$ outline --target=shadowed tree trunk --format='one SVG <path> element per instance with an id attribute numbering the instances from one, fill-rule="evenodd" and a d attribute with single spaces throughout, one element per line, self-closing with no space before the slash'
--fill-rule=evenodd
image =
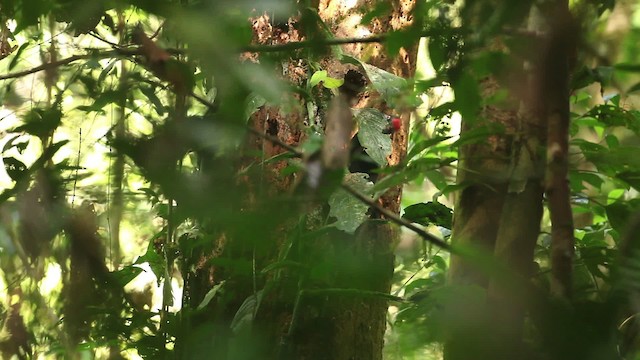
<path id="1" fill-rule="evenodd" d="M 525 62 L 509 68 L 510 73 L 496 73 L 482 83 L 483 99 L 503 86 L 512 96 L 509 107 L 484 106 L 479 119 L 464 119 L 463 133 L 475 127 L 497 122 L 505 128 L 504 133 L 491 138 L 489 143 L 464 145 L 461 149 L 458 183 L 467 185 L 459 195 L 454 217 L 453 240 L 456 245 L 478 248 L 494 255 L 499 264 L 508 266 L 512 271 L 512 281 L 528 282 L 531 275 L 535 245 L 539 234 L 542 211 L 542 195 L 545 186 L 549 195 L 550 183 L 544 184 L 546 160 L 544 152 L 548 139 L 564 145 L 558 147 L 566 150 L 567 132 L 554 124 L 558 113 L 568 113 L 568 76 L 567 65 L 554 63 L 565 60 L 556 58 L 558 40 L 568 47 L 568 42 L 559 40 L 556 23 L 562 4 L 558 3 L 554 11 L 541 11 L 534 7 L 530 11 L 527 36 L 535 36 L 529 41 L 534 45 L 524 55 Z M 451 284 L 468 284 L 477 285 L 487 289 L 487 311 L 477 314 L 463 324 L 455 320 L 444 351 L 446 360 L 484 358 L 511 359 L 525 356 L 522 340 L 525 311 L 527 305 L 526 284 L 515 285 L 501 277 L 489 278 L 486 273 L 459 257 L 452 257 L 450 279 Z M 561 185 L 555 196 L 567 197 L 561 201 L 562 222 L 552 219 L 555 228 L 560 222 L 562 229 L 571 215 L 567 194 L 566 167 L 553 183 Z M 562 255 L 572 253 L 572 245 L 553 245 Z M 557 271 L 567 277 L 571 272 L 571 261 Z M 491 41 L 493 47 L 504 48 L 497 37 Z M 526 84 L 513 88 L 514 83 Z"/>

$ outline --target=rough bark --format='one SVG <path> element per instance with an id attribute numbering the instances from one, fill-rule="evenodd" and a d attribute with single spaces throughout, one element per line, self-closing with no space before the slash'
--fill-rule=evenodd
<path id="1" fill-rule="evenodd" d="M 551 293 L 560 297 L 571 297 L 574 248 L 573 221 L 570 199 L 570 190 L 568 180 L 568 148 L 570 113 L 569 108 L 569 78 L 572 58 L 576 50 L 576 28 L 566 0 L 558 0 L 553 2 L 548 14 L 550 29 L 547 47 L 542 61 L 543 65 L 544 92 L 548 105 L 547 116 L 548 135 L 547 142 L 547 177 L 545 186 L 547 195 L 552 226 L 551 265 L 552 269 L 551 284 Z"/>
<path id="2" fill-rule="evenodd" d="M 492 78 L 483 83 L 483 99 L 501 87 L 507 88 L 511 96 L 509 108 L 488 106 L 483 109 L 480 119 L 473 122 L 478 126 L 490 123 L 498 123 L 505 128 L 504 134 L 489 139 L 489 143 L 466 145 L 460 151 L 460 161 L 457 183 L 467 185 L 460 193 L 454 215 L 453 241 L 455 245 L 480 249 L 488 254 L 493 253 L 495 261 L 502 266 L 507 266 L 519 281 L 528 281 L 532 269 L 534 250 L 540 229 L 544 170 L 542 151 L 546 136 L 544 99 L 540 98 L 536 85 L 540 76 L 537 59 L 530 57 L 527 69 L 530 79 L 528 85 L 513 87 L 516 82 L 503 79 L 527 79 L 521 72 L 524 64 L 510 69 L 511 73 L 494 74 L 503 82 L 498 82 Z M 449 360 L 484 358 L 511 359 L 522 355 L 522 333 L 527 299 L 501 276 L 490 278 L 467 260 L 452 256 L 449 278 L 451 284 L 477 285 L 487 289 L 487 314 L 478 314 L 464 329 L 455 324 L 445 348 L 445 358 Z M 503 48 L 498 38 L 492 43 L 495 48 Z M 463 133 L 470 130 L 471 126 L 463 124 Z"/>
<path id="3" fill-rule="evenodd" d="M 297 249 L 298 259 L 310 268 L 327 266 L 332 271 L 320 280 L 301 278 L 294 272 L 284 270 L 277 279 L 272 278 L 273 286 L 268 289 L 258 314 L 254 334 L 263 337 L 263 353 L 273 358 L 296 359 L 381 359 L 386 325 L 387 299 L 380 295 L 389 293 L 393 271 L 392 241 L 399 235 L 397 228 L 386 223 L 373 222 L 363 224 L 353 236 L 334 231 L 309 243 L 291 245 Z M 318 13 L 335 37 L 354 37 L 356 30 L 365 30 L 372 34 L 381 33 L 408 25 L 413 1 L 394 1 L 392 16 L 374 20 L 370 26 L 353 27 L 353 22 L 359 23 L 357 9 L 343 1 L 319 1 Z M 399 56 L 388 56 L 381 44 L 349 44 L 341 47 L 344 53 L 360 58 L 368 54 L 367 63 L 403 77 L 411 77 L 415 69 L 415 49 L 402 49 Z M 285 118 L 275 109 L 264 108 L 252 118 L 257 129 L 290 144 L 297 144 L 301 141 L 304 116 L 292 115 Z M 406 152 L 410 112 L 400 109 L 391 109 L 373 93 L 363 92 L 354 101 L 356 108 L 374 107 L 384 112 L 399 115 L 403 121 L 403 127 L 392 136 L 392 152 L 388 159 L 390 165 L 399 164 Z M 335 58 L 325 57 L 318 62 L 333 78 L 342 78 L 353 66 L 340 63 Z M 301 61 L 291 59 L 286 62 L 288 80 L 297 83 L 305 83 L 308 72 Z M 396 187 L 384 194 L 380 201 L 382 206 L 398 214 L 402 187 Z M 286 34 L 270 35 L 265 32 L 256 39 L 296 40 L 305 35 L 290 29 Z M 282 190 L 292 187 L 291 180 L 267 176 L 273 187 Z M 283 150 L 279 147 L 258 140 L 267 158 Z M 274 31 L 266 25 L 261 26 L 258 19 L 257 30 Z M 277 175 L 279 164 L 267 171 Z M 369 6 L 374 2 L 362 1 L 358 5 Z M 278 243 L 281 248 L 286 243 Z"/>

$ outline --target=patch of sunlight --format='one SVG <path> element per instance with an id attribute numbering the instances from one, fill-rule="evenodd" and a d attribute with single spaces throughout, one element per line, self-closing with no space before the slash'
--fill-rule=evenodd
<path id="1" fill-rule="evenodd" d="M 358 2 L 358 0 L 344 0 L 343 2 L 343 6 L 348 9 L 351 9 L 357 6 Z"/>
<path id="2" fill-rule="evenodd" d="M 123 255 L 132 254 L 138 254 L 141 249 L 136 239 L 138 235 L 135 230 L 129 223 L 123 222 L 121 227 L 120 230 L 120 250 Z"/>
<path id="3" fill-rule="evenodd" d="M 4 273 L 3 276 L 0 276 L 0 299 L 6 299 L 7 297 L 7 290 L 8 288 L 6 283 L 4 279 L 5 279 Z M 2 300 L 1 302 L 0 300 L 0 304 L 4 302 L 4 300 Z"/>
<path id="4" fill-rule="evenodd" d="M 49 297 L 52 292 L 60 287 L 61 283 L 62 275 L 61 267 L 56 263 L 48 263 L 46 267 L 45 274 L 44 278 L 41 281 L 39 288 L 40 288 L 40 292 L 44 298 Z"/>

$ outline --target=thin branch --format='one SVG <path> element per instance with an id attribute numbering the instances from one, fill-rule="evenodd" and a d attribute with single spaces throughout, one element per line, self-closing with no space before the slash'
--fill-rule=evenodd
<path id="1" fill-rule="evenodd" d="M 79 60 L 84 59 L 88 57 L 88 55 L 73 55 L 71 57 L 57 61 L 43 64 L 39 66 L 26 70 L 12 73 L 4 75 L 0 75 L 0 80 L 4 80 L 26 76 L 34 73 L 55 68 L 61 66 L 66 65 L 72 62 Z"/>
<path id="2" fill-rule="evenodd" d="M 264 53 L 273 52 L 281 52 L 321 46 L 330 46 L 363 43 L 379 43 L 384 42 L 387 38 L 386 34 L 365 37 L 339 38 L 315 40 L 311 40 L 292 42 L 282 44 L 264 45 L 249 45 L 238 48 L 240 52 Z"/>
<path id="3" fill-rule="evenodd" d="M 131 56 L 139 54 L 139 50 L 110 50 L 112 51 L 98 52 L 94 52 L 87 54 L 82 54 L 70 56 L 70 57 L 53 62 L 48 62 L 30 69 L 3 75 L 0 75 L 0 80 L 4 80 L 22 77 L 42 71 L 47 70 L 66 65 L 79 60 L 94 59 L 98 59 L 123 56 Z"/>
<path id="4" fill-rule="evenodd" d="M 300 41 L 281 44 L 265 45 L 249 45 L 238 48 L 240 52 L 253 52 L 257 53 L 278 52 L 296 50 L 304 48 L 310 48 L 322 46 L 330 46 L 350 44 L 381 43 L 388 39 L 388 34 L 384 34 L 374 35 L 366 37 L 336 38 Z M 443 29 L 426 29 L 417 34 L 407 34 L 407 36 L 414 36 L 417 38 L 424 37 L 428 37 L 436 35 L 443 35 Z M 460 28 L 453 28 L 450 32 L 455 33 L 462 31 L 462 29 Z"/>
<path id="5" fill-rule="evenodd" d="M 384 208 L 374 200 L 356 190 L 347 184 L 342 182 L 341 187 L 353 196 L 365 204 L 373 208 L 385 216 L 389 220 L 397 224 L 405 227 L 411 230 L 420 236 L 426 241 L 430 242 L 450 252 L 452 251 L 452 247 L 448 243 L 432 234 L 429 233 L 412 223 L 400 217 L 396 214 L 387 209 Z"/>
<path id="6" fill-rule="evenodd" d="M 338 38 L 292 42 L 284 44 L 266 45 L 251 45 L 243 46 L 238 49 L 239 52 L 252 52 L 256 53 L 281 52 L 320 46 L 328 46 L 363 43 L 379 43 L 383 42 L 388 38 L 387 34 L 374 35 L 376 36 L 347 38 Z M 76 55 L 57 61 L 44 64 L 27 70 L 3 75 L 0 75 L 0 80 L 5 80 L 24 76 L 61 66 L 67 65 L 78 60 L 96 58 L 106 58 L 120 56 L 128 56 L 139 55 L 141 52 L 137 49 L 116 49 L 111 51 L 99 52 L 93 52 L 88 54 Z M 438 30 L 426 30 L 419 34 L 420 37 L 426 37 L 442 32 Z M 174 49 L 163 49 L 172 55 L 183 54 L 183 51 Z M 99 39 L 108 43 L 105 39 Z M 92 36 L 99 38 L 97 35 Z"/>

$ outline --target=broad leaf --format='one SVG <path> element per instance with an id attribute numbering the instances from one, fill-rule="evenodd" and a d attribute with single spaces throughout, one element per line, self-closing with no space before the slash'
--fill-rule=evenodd
<path id="1" fill-rule="evenodd" d="M 435 202 L 429 202 L 427 203 L 420 203 L 412 205 L 404 209 L 404 214 L 402 217 L 408 220 L 425 226 L 432 225 L 436 225 L 451 229 L 452 223 L 452 210 L 441 203 Z"/>
<path id="2" fill-rule="evenodd" d="M 353 57 L 347 56 L 343 56 L 343 61 L 355 64 L 361 66 L 365 72 L 375 90 L 383 97 L 385 101 L 393 103 L 394 99 L 398 98 L 404 91 L 408 89 L 408 82 L 403 78 L 371 65 L 365 63 Z"/>
<path id="3" fill-rule="evenodd" d="M 387 158 L 391 153 L 391 139 L 389 135 L 382 132 L 388 125 L 387 116 L 376 109 L 363 109 L 354 112 L 359 128 L 357 136 L 360 143 L 368 155 L 381 167 L 387 166 Z"/>
<path id="4" fill-rule="evenodd" d="M 7 174 L 13 181 L 17 181 L 21 179 L 25 174 L 27 170 L 27 166 L 19 160 L 13 157 L 4 157 L 3 160 L 5 170 Z"/>
<path id="5" fill-rule="evenodd" d="M 334 217 L 338 220 L 331 225 L 339 229 L 348 233 L 353 234 L 359 226 L 363 223 L 366 218 L 366 213 L 368 209 L 368 205 L 364 204 L 343 189 L 337 189 L 330 197 L 328 202 L 330 207 L 329 215 Z M 349 173 L 344 178 L 344 182 L 348 185 L 364 194 L 369 194 L 374 184 L 367 179 L 368 175 L 363 173 Z"/>

